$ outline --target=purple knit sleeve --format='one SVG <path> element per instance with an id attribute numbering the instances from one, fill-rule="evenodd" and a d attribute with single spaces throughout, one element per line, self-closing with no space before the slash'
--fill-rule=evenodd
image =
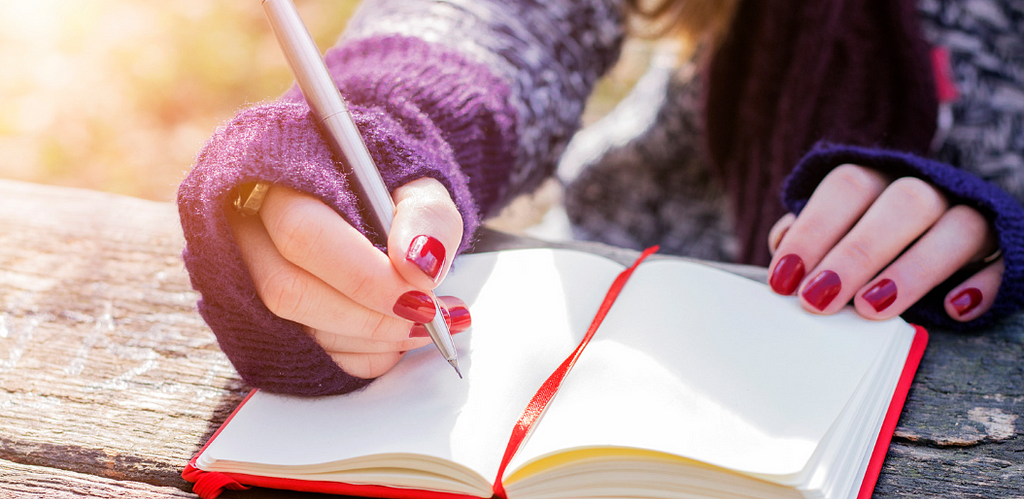
<path id="1" fill-rule="evenodd" d="M 276 317 L 260 302 L 224 215 L 238 185 L 259 179 L 311 194 L 323 200 L 356 227 L 365 232 L 355 200 L 313 122 L 308 107 L 294 88 L 279 100 L 240 112 L 233 121 L 218 129 L 199 154 L 193 170 L 179 188 L 179 210 L 186 241 L 184 260 L 195 289 L 200 292 L 199 311 L 216 335 L 220 346 L 246 382 L 265 390 L 303 395 L 342 393 L 363 387 L 368 381 L 345 374 L 298 324 Z M 515 142 L 512 109 L 505 104 L 508 89 L 481 65 L 467 60 L 449 49 L 400 36 L 347 43 L 327 54 L 328 65 L 349 103 L 364 140 L 390 189 L 421 177 L 437 178 L 449 190 L 463 217 L 465 235 L 461 248 L 468 246 L 480 220 L 470 183 L 459 162 L 483 163 L 500 172 L 514 159 L 510 149 Z"/>
<path id="2" fill-rule="evenodd" d="M 948 165 L 906 153 L 877 149 L 820 143 L 802 159 L 784 184 L 782 196 L 785 206 L 794 213 L 799 213 L 821 180 L 834 168 L 843 164 L 855 164 L 878 169 L 897 176 L 909 176 L 925 179 L 942 190 L 952 204 L 963 204 L 975 208 L 987 218 L 995 229 L 1005 265 L 1005 270 L 996 300 L 989 311 L 972 321 L 965 323 L 953 320 L 945 313 L 943 302 L 945 295 L 968 275 L 957 274 L 931 292 L 904 313 L 904 318 L 926 326 L 937 326 L 952 330 L 966 330 L 984 327 L 1020 309 L 1024 299 L 1024 207 L 1008 194 L 997 187 L 971 174 Z"/>
<path id="3" fill-rule="evenodd" d="M 471 183 L 480 211 L 485 217 L 495 215 L 516 196 L 530 192 L 551 175 L 568 142 L 580 126 L 584 107 L 597 81 L 618 59 L 625 31 L 624 0 L 362 0 L 358 11 L 349 22 L 344 36 L 349 40 L 375 40 L 398 36 L 424 40 L 449 48 L 484 65 L 509 86 L 508 101 L 515 111 L 515 142 L 500 162 L 459 162 Z M 444 62 L 428 60 L 413 65 L 413 72 L 404 79 L 409 82 L 432 71 L 452 74 Z M 442 85 L 442 92 L 457 87 Z"/>
<path id="4" fill-rule="evenodd" d="M 582 110 L 596 81 L 616 60 L 624 34 L 620 0 L 551 0 L 544 2 L 513 0 L 364 0 L 339 44 L 325 55 L 329 69 L 356 116 L 363 137 L 391 189 L 422 176 L 434 177 L 447 187 L 464 219 L 464 236 L 459 252 L 469 247 L 482 217 L 495 214 L 516 195 L 531 191 L 549 174 L 573 132 L 579 127 Z M 312 121 L 299 91 L 295 87 L 276 102 L 244 111 L 212 136 L 179 191 L 179 210 L 186 237 L 185 262 L 194 286 L 201 294 L 199 310 L 218 338 L 220 346 L 246 381 L 262 389 L 305 395 L 340 393 L 357 389 L 368 382 L 345 374 L 297 324 L 277 318 L 262 305 L 236 248 L 223 211 L 239 184 L 262 179 L 316 195 L 361 230 L 362 224 L 343 175 L 338 172 Z"/>

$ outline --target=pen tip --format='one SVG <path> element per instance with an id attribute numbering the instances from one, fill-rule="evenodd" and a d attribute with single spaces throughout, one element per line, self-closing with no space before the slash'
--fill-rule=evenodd
<path id="1" fill-rule="evenodd" d="M 460 379 L 463 379 L 463 377 L 460 370 L 456 359 L 452 359 L 448 361 L 449 363 L 455 370 Z"/>

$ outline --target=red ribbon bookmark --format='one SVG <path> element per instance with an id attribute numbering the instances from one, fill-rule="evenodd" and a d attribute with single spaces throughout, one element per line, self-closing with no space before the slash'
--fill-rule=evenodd
<path id="1" fill-rule="evenodd" d="M 601 324 L 628 280 L 637 267 L 648 257 L 658 250 L 659 246 L 653 246 L 642 252 L 633 265 L 619 274 L 612 284 L 580 344 L 576 348 L 546 380 L 530 401 L 514 427 L 500 465 L 493 487 L 493 496 L 503 499 L 507 498 L 502 481 L 506 468 L 534 426 L 558 391 L 562 382 L 578 359 Z"/>
<path id="2" fill-rule="evenodd" d="M 202 471 L 195 466 L 198 457 L 237 413 L 237 408 L 207 442 L 203 448 L 188 464 L 182 474 L 183 478 L 193 483 L 193 492 L 205 499 L 215 499 L 225 490 L 243 490 L 255 486 L 302 491 L 376 497 L 412 498 L 425 499 L 475 499 L 467 495 L 428 491 L 326 481 L 313 481 L 242 474 Z M 644 251 L 631 267 L 619 274 L 606 295 L 584 338 L 572 353 L 545 382 L 534 396 L 520 417 L 512 433 L 493 487 L 495 497 L 506 499 L 502 478 L 509 463 L 558 390 L 562 382 L 602 322 L 632 273 L 646 258 L 657 251 L 659 247 L 655 246 Z M 243 405 L 257 390 L 253 390 L 239 406 Z"/>

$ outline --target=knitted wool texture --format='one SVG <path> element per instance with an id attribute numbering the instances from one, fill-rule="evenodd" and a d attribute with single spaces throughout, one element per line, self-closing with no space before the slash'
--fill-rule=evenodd
<path id="1" fill-rule="evenodd" d="M 184 260 L 195 289 L 200 292 L 199 311 L 218 338 L 218 343 L 246 382 L 262 389 L 299 395 L 318 395 L 353 391 L 369 382 L 343 372 L 322 348 L 296 323 L 274 316 L 262 303 L 234 241 L 225 215 L 238 185 L 259 179 L 314 195 L 332 207 L 358 229 L 366 233 L 355 198 L 322 139 L 298 90 L 291 90 L 279 101 L 240 112 L 232 122 L 217 130 L 197 157 L 195 167 L 179 189 L 179 210 L 186 241 Z M 414 39 L 391 37 L 351 42 L 326 56 L 334 77 L 346 98 L 368 148 L 390 189 L 421 177 L 433 177 L 447 187 L 464 218 L 464 249 L 480 223 L 478 200 L 489 200 L 506 179 L 515 158 L 510 145 L 516 143 L 514 113 L 506 104 L 507 87 L 482 67 L 446 49 Z M 419 85 L 404 85 L 406 79 L 415 79 Z M 467 173 L 475 179 L 470 186 Z"/>
<path id="2" fill-rule="evenodd" d="M 315 395 L 348 392 L 369 383 L 343 372 L 298 324 L 275 317 L 261 304 L 224 216 L 238 184 L 262 179 L 314 195 L 327 203 L 356 227 L 365 232 L 344 175 L 338 169 L 295 88 L 278 101 L 244 111 L 214 135 L 197 158 L 196 165 L 179 190 L 179 209 L 186 238 L 185 261 L 194 286 L 201 294 L 199 310 L 217 336 L 220 345 L 246 382 L 263 389 L 300 395 Z M 346 43 L 327 54 L 328 65 L 355 115 L 362 134 L 388 185 L 393 188 L 423 175 L 438 179 L 447 187 L 462 214 L 465 227 L 461 251 L 468 247 L 482 215 L 493 213 L 514 191 L 516 165 L 542 165 L 523 161 L 522 138 L 517 127 L 547 129 L 547 122 L 524 118 L 509 104 L 510 86 L 487 65 L 468 61 L 455 49 L 404 36 L 377 36 Z M 967 326 L 983 325 L 1020 305 L 1020 244 L 1021 206 L 1003 199 L 1005 194 L 949 167 L 904 154 L 880 153 L 886 159 L 870 163 L 869 149 L 859 156 L 829 154 L 836 149 L 822 148 L 803 161 L 786 186 L 790 207 L 796 210 L 828 170 L 848 160 L 893 171 L 917 172 L 973 206 L 980 206 L 995 224 L 1008 266 L 1000 296 L 993 310 Z M 961 327 L 943 315 L 940 302 L 929 296 L 930 312 L 922 312 L 923 323 Z M 519 81 L 516 91 L 531 96 L 535 89 Z M 762 195 L 775 196 L 767 186 Z"/>
<path id="3" fill-rule="evenodd" d="M 902 315 L 906 320 L 929 326 L 933 325 L 953 330 L 962 330 L 985 327 L 1019 309 L 1024 302 L 1024 207 L 1006 192 L 972 174 L 952 168 L 948 165 L 903 152 L 821 143 L 801 160 L 785 183 L 782 193 L 783 204 L 794 213 L 799 213 L 821 180 L 835 167 L 845 164 L 856 164 L 875 168 L 897 177 L 906 176 L 921 178 L 940 188 L 946 195 L 950 205 L 965 204 L 976 209 L 989 220 L 995 229 L 1005 266 L 1001 284 L 995 302 L 986 313 L 967 323 L 952 320 L 944 310 L 944 296 L 970 274 L 961 272 L 934 289 Z"/>

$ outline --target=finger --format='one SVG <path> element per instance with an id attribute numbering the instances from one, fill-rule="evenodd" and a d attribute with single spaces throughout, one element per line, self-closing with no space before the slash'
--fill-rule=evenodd
<path id="1" fill-rule="evenodd" d="M 999 258 L 965 281 L 948 293 L 945 299 L 945 309 L 948 315 L 955 320 L 963 322 L 972 320 L 987 312 L 995 300 L 1005 268 L 1003 258 Z"/>
<path id="2" fill-rule="evenodd" d="M 947 203 L 944 196 L 934 187 L 919 178 L 904 177 L 891 183 L 853 228 L 822 260 L 814 270 L 808 273 L 809 279 L 803 283 L 799 292 L 802 305 L 811 313 L 833 314 L 847 304 L 857 291 L 946 213 Z"/>
<path id="3" fill-rule="evenodd" d="M 471 327 L 471 316 L 468 308 L 462 300 L 452 296 L 437 297 L 443 304 L 441 311 L 452 334 L 463 332 Z M 410 333 L 410 337 L 428 337 L 429 333 L 423 324 L 414 324 Z"/>
<path id="4" fill-rule="evenodd" d="M 415 338 L 410 340 L 388 345 L 388 349 L 367 353 L 360 353 L 349 351 L 333 351 L 329 347 L 327 350 L 332 359 L 344 370 L 350 374 L 363 378 L 375 378 L 392 369 L 407 351 L 425 346 L 431 343 L 430 338 Z M 447 315 L 453 318 L 449 325 L 453 334 L 465 331 L 469 326 L 469 320 L 468 309 L 462 301 L 453 297 L 448 296 L 439 298 L 451 312 Z M 313 333 L 317 338 L 318 343 L 324 344 L 318 335 L 323 333 L 314 331 Z M 350 343 L 343 348 L 352 348 L 354 344 Z"/>
<path id="5" fill-rule="evenodd" d="M 322 330 L 308 329 L 307 333 L 313 336 L 317 343 L 329 353 L 378 353 L 403 352 L 416 349 L 431 344 L 432 341 L 422 324 L 414 324 L 408 332 L 409 338 L 405 340 L 394 342 L 368 340 L 361 338 L 337 334 Z M 450 332 L 454 335 L 464 332 L 466 328 L 451 327 Z M 423 330 L 421 335 L 417 330 Z"/>
<path id="6" fill-rule="evenodd" d="M 441 282 L 462 239 L 463 221 L 447 189 L 437 180 L 430 178 L 422 178 L 406 184 L 395 191 L 396 211 L 394 222 L 388 240 L 389 256 L 393 265 L 406 280 L 415 286 L 424 289 L 432 289 Z"/>
<path id="7" fill-rule="evenodd" d="M 278 316 L 315 329 L 327 330 L 377 341 L 400 341 L 407 338 L 410 321 L 384 315 L 360 305 L 316 277 L 285 259 L 280 255 L 259 219 L 255 217 L 242 217 L 234 213 L 228 213 L 229 223 L 243 258 L 249 270 L 258 295 L 269 310 Z"/>
<path id="8" fill-rule="evenodd" d="M 441 296 L 437 298 L 441 300 L 445 308 L 449 311 L 450 321 L 450 327 L 453 333 L 465 331 L 471 327 L 472 323 L 471 315 L 467 304 L 459 298 L 452 296 Z"/>
<path id="9" fill-rule="evenodd" d="M 888 179 L 880 173 L 870 169 L 854 165 L 842 165 L 830 172 L 816 189 L 800 214 L 785 233 L 785 238 L 781 240 L 769 268 L 769 285 L 777 294 L 790 295 L 797 290 L 808 269 L 814 268 L 835 245 L 854 225 L 888 185 Z"/>
<path id="10" fill-rule="evenodd" d="M 273 187 L 267 194 L 259 213 L 268 233 L 280 255 L 293 264 L 316 277 L 357 303 L 378 313 L 415 322 L 428 322 L 434 313 L 434 302 L 425 292 L 417 290 L 398 273 L 386 255 L 372 245 L 370 241 L 327 205 L 314 197 L 281 187 Z"/>
<path id="11" fill-rule="evenodd" d="M 328 353 L 332 359 L 345 372 L 357 377 L 367 379 L 379 377 L 395 366 L 403 356 L 404 352 L 397 352 L 375 353 L 368 354 L 362 353 L 337 353 Z"/>
<path id="12" fill-rule="evenodd" d="M 768 239 L 768 245 L 770 253 L 774 255 L 782 240 L 788 230 L 796 220 L 796 216 L 792 213 L 787 213 L 774 224 L 770 231 Z"/>
<path id="13" fill-rule="evenodd" d="M 422 324 L 414 324 L 406 329 L 406 337 L 393 341 L 378 341 L 341 334 L 333 333 L 329 331 L 307 328 L 307 333 L 312 335 L 321 346 L 330 353 L 377 353 L 398 352 L 412 350 L 430 344 L 431 340 Z M 468 309 L 462 301 L 452 297 L 439 297 L 445 304 L 443 310 L 446 318 L 452 334 L 460 333 L 468 329 L 471 323 Z"/>
<path id="14" fill-rule="evenodd" d="M 308 329 L 308 334 L 312 335 L 319 345 L 330 354 L 341 353 L 364 354 L 374 354 L 402 352 L 415 349 L 431 343 L 431 339 L 427 337 L 408 337 L 410 331 L 406 331 L 407 339 L 399 341 L 375 341 L 362 338 L 332 333 L 328 331 L 313 329 Z"/>
<path id="15" fill-rule="evenodd" d="M 975 210 L 962 204 L 951 208 L 916 242 L 878 275 L 857 291 L 854 300 L 855 308 L 860 315 L 873 319 L 886 319 L 899 315 L 956 272 L 970 262 L 980 260 L 983 256 L 992 252 L 995 246 L 995 240 L 987 220 Z"/>

